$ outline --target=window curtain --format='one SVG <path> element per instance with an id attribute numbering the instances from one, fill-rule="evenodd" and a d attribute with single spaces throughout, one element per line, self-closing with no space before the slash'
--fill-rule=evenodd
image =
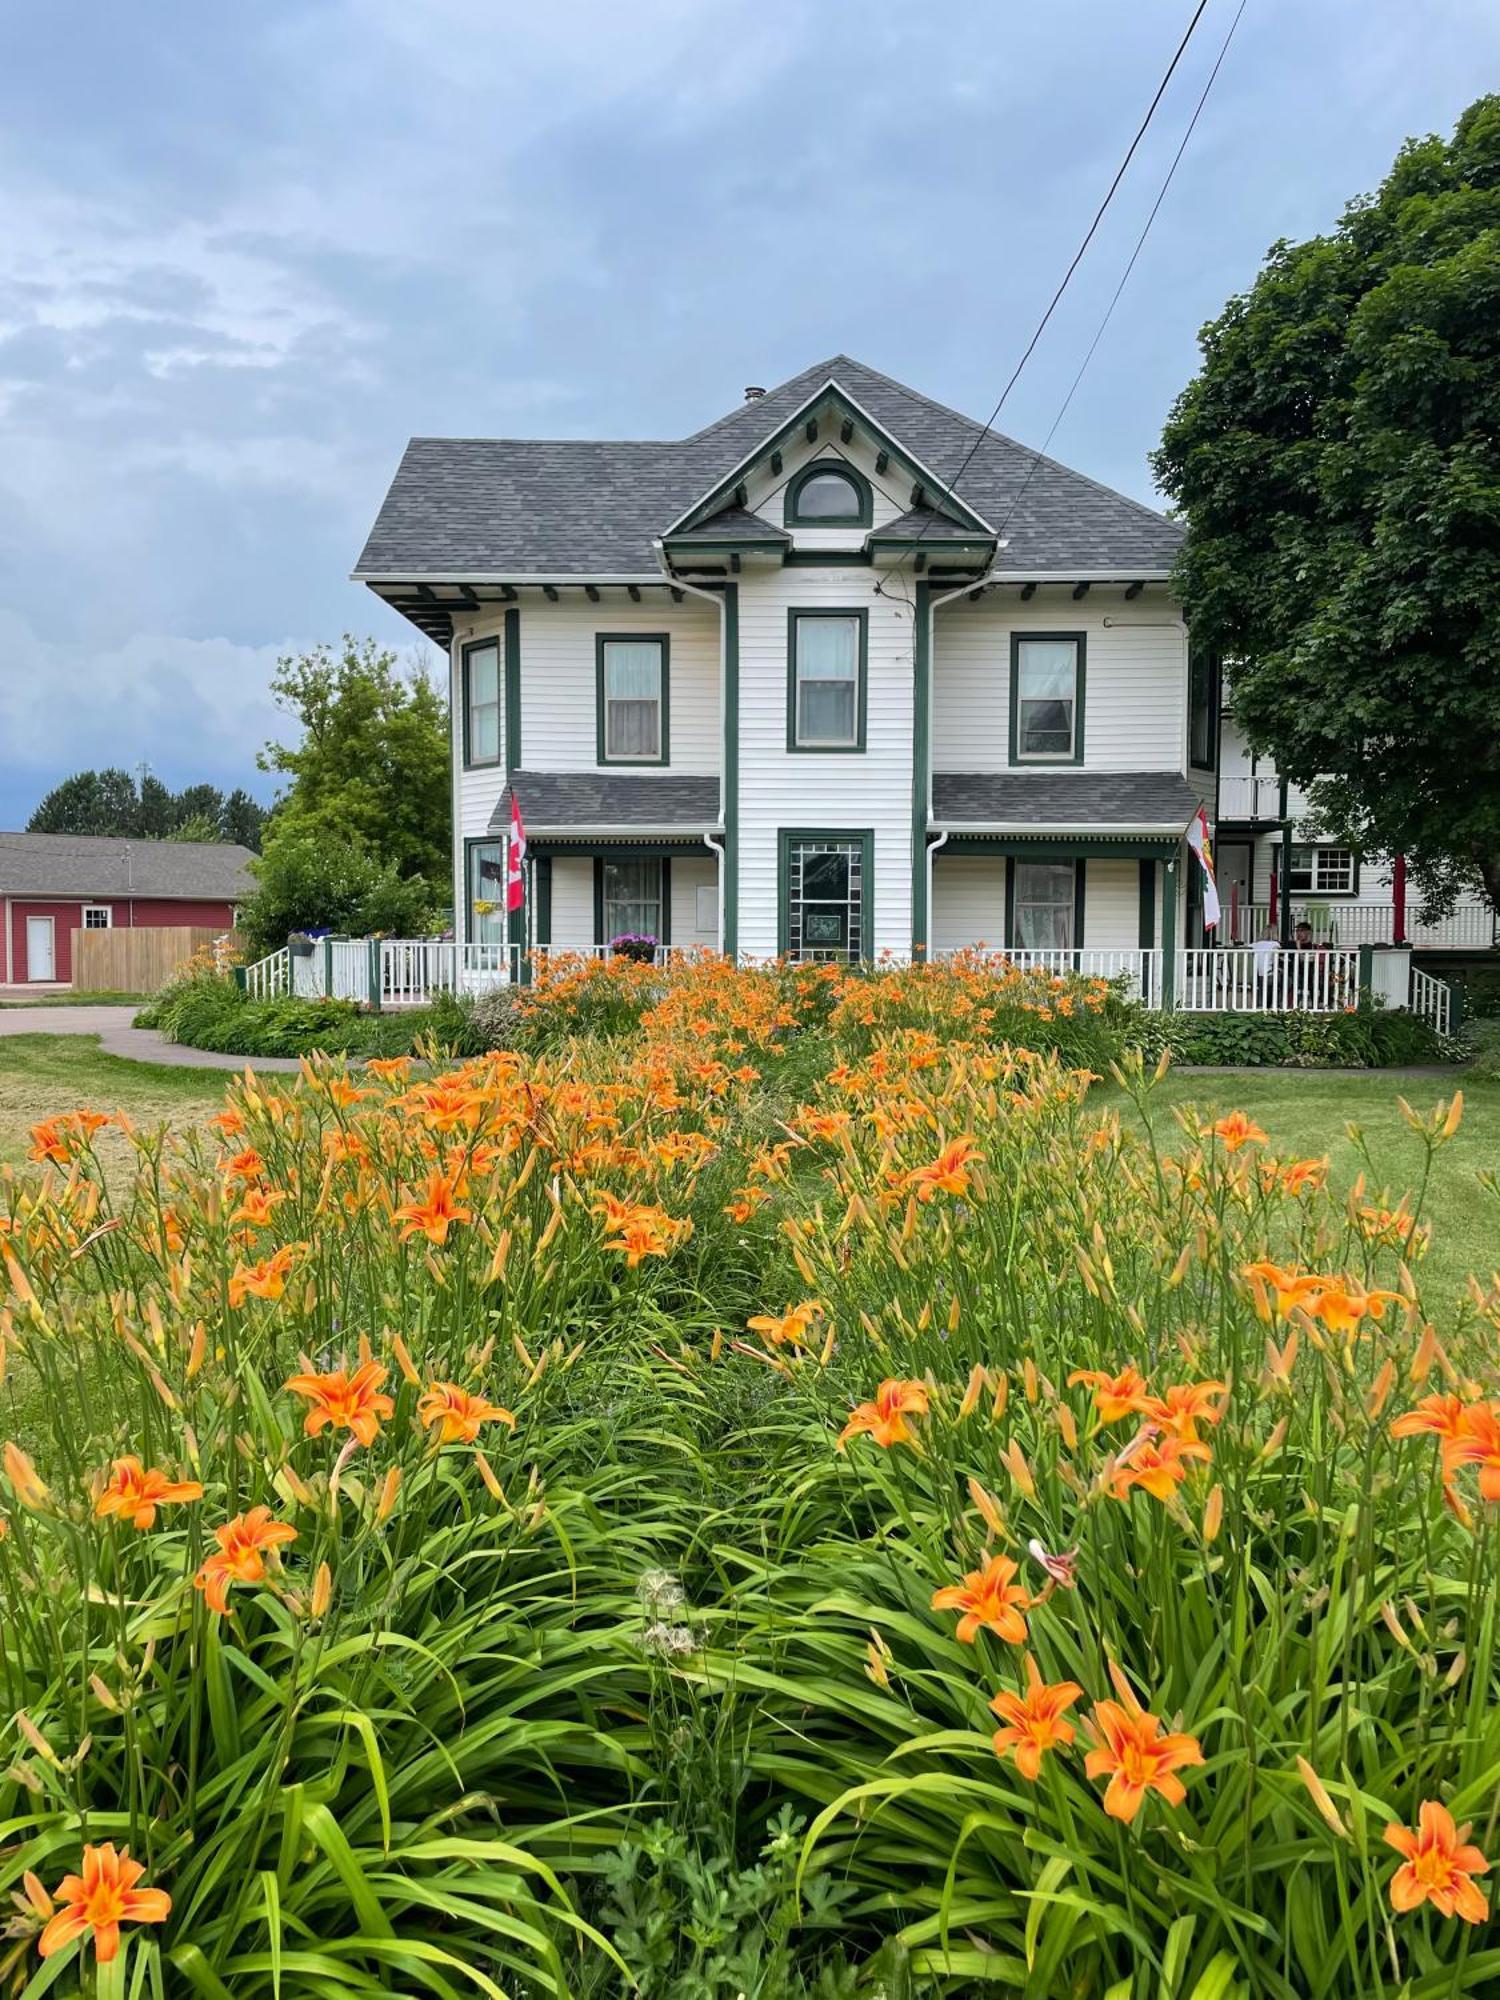
<path id="1" fill-rule="evenodd" d="M 858 659 L 858 625 L 852 618 L 799 618 L 797 629 L 799 689 L 798 737 L 800 741 L 843 743 L 854 741 L 856 731 Z"/>
<path id="2" fill-rule="evenodd" d="M 1014 870 L 1014 908 L 1015 946 L 1026 949 L 1072 949 L 1074 941 L 1075 869 L 1072 863 L 1047 864 L 1018 862 Z"/>
<path id="3" fill-rule="evenodd" d="M 660 755 L 660 705 L 661 667 L 660 648 L 654 643 L 610 643 L 605 652 L 606 706 L 606 749 L 608 755 L 626 757 L 650 757 Z"/>

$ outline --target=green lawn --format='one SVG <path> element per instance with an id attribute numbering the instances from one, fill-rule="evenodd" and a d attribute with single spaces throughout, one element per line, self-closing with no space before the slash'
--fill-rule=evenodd
<path id="1" fill-rule="evenodd" d="M 1272 1148 L 1280 1158 L 1329 1156 L 1332 1185 L 1344 1191 L 1363 1170 L 1372 1194 L 1386 1186 L 1393 1197 L 1417 1186 L 1422 1168 L 1422 1144 L 1402 1119 L 1396 1098 L 1403 1096 L 1420 1113 L 1462 1088 L 1466 1107 L 1458 1134 L 1439 1152 L 1423 1215 L 1435 1232 L 1422 1274 L 1430 1307 L 1456 1299 L 1468 1272 L 1485 1276 L 1500 1268 L 1500 1202 L 1477 1181 L 1480 1171 L 1500 1172 L 1500 1083 L 1472 1078 L 1462 1073 L 1414 1077 L 1372 1071 L 1331 1075 L 1267 1069 L 1236 1074 L 1180 1073 L 1167 1078 L 1155 1101 L 1166 1106 L 1196 1105 L 1215 1114 L 1241 1107 L 1268 1133 Z M 1372 1178 L 1349 1131 L 1356 1126 L 1381 1172 Z"/>
<path id="2" fill-rule="evenodd" d="M 96 1036 L 31 1034 L 0 1037 L 0 1161 L 18 1162 L 26 1158 L 31 1124 L 57 1113 L 84 1106 L 107 1111 L 122 1109 L 139 1125 L 150 1126 L 167 1119 L 180 1124 L 205 1118 L 220 1107 L 229 1076 L 221 1071 L 167 1068 L 102 1053 Z M 109 1162 L 127 1157 L 123 1137 L 106 1130 L 95 1140 L 102 1158 Z"/>
<path id="3" fill-rule="evenodd" d="M 62 1007 L 108 1005 L 144 1006 L 151 996 L 116 990 L 80 991 L 70 989 L 31 998 L 0 1000 L 0 1008 Z"/>

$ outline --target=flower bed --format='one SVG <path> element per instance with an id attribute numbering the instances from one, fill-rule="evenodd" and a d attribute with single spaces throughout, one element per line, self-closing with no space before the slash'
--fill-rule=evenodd
<path id="1" fill-rule="evenodd" d="M 802 972 L 771 981 L 715 967 L 642 988 L 633 1026 L 567 1039 L 594 973 L 530 993 L 521 1029 L 534 1044 L 429 1075 L 402 1058 L 233 1087 L 209 1130 L 173 1139 L 136 1132 L 137 1177 L 105 1186 L 92 1152 L 99 1113 L 47 1120 L 0 1204 L 7 1404 L 0 1643 L 11 1729 L 0 1880 L 18 1895 L 9 1964 L 144 1994 L 931 1992 L 1448 1995 L 1500 1982 L 1500 1947 L 1482 1925 L 1500 1765 L 1494 1653 L 1500 1291 L 1479 1282 L 1465 1305 L 1423 1296 L 1425 1162 L 1457 1129 L 1459 1100 L 1410 1117 L 1416 1193 L 1365 1185 L 1344 1200 L 1243 1114 L 1181 1128 L 1157 1109 L 1140 1060 L 1120 1066 L 1124 1111 L 1091 1103 L 1091 1073 L 976 1022 L 970 984 Z M 1041 1034 L 1103 1023 L 1109 995 L 1052 983 L 1011 990 L 1004 1005 Z"/>

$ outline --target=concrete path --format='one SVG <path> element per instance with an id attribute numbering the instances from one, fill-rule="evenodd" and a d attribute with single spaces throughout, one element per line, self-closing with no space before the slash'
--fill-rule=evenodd
<path id="1" fill-rule="evenodd" d="M 248 1057 L 201 1050 L 169 1042 L 159 1031 L 132 1026 L 136 1008 L 130 1006 L 71 1005 L 0 1008 L 0 1036 L 31 1034 L 98 1036 L 103 1051 L 124 1058 L 176 1068 L 199 1068 L 223 1071 L 298 1072 L 301 1063 L 294 1057 Z"/>

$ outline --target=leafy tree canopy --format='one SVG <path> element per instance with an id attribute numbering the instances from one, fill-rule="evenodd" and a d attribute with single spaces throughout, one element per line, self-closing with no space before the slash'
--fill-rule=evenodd
<path id="1" fill-rule="evenodd" d="M 1230 661 L 1235 710 L 1255 747 L 1272 751 L 1283 773 L 1308 789 L 1315 818 L 1332 834 L 1378 856 L 1405 851 L 1428 898 L 1441 903 L 1478 876 L 1500 902 L 1500 96 L 1481 99 L 1461 117 L 1451 144 L 1434 137 L 1408 143 L 1376 195 L 1353 203 L 1333 233 L 1299 245 L 1277 244 L 1249 294 L 1234 298 L 1201 335 L 1202 369 L 1175 404 L 1153 464 L 1190 528 L 1177 576 L 1195 636 Z"/>
<path id="2" fill-rule="evenodd" d="M 280 705 L 300 723 L 301 741 L 292 747 L 268 743 L 260 755 L 261 768 L 288 776 L 292 782 L 274 807 L 276 835 L 293 832 L 353 840 L 403 874 L 444 881 L 450 872 L 450 808 L 446 699 L 420 670 L 402 672 L 393 653 L 346 634 L 338 651 L 321 644 L 306 654 L 281 658 L 271 687 Z"/>
<path id="3" fill-rule="evenodd" d="M 430 885 L 420 876 L 402 876 L 392 861 L 374 855 L 362 841 L 285 821 L 276 816 L 262 856 L 254 864 L 258 892 L 240 907 L 238 929 L 251 958 L 281 946 L 291 932 L 325 929 L 361 936 L 380 933 L 419 937 L 429 931 L 436 901 Z"/>
<path id="4" fill-rule="evenodd" d="M 213 784 L 193 784 L 175 793 L 147 771 L 138 786 L 133 774 L 121 768 L 77 772 L 45 795 L 27 823 L 27 831 L 95 835 L 127 839 L 170 839 L 236 842 L 258 852 L 267 811 L 240 787 L 226 797 Z"/>

